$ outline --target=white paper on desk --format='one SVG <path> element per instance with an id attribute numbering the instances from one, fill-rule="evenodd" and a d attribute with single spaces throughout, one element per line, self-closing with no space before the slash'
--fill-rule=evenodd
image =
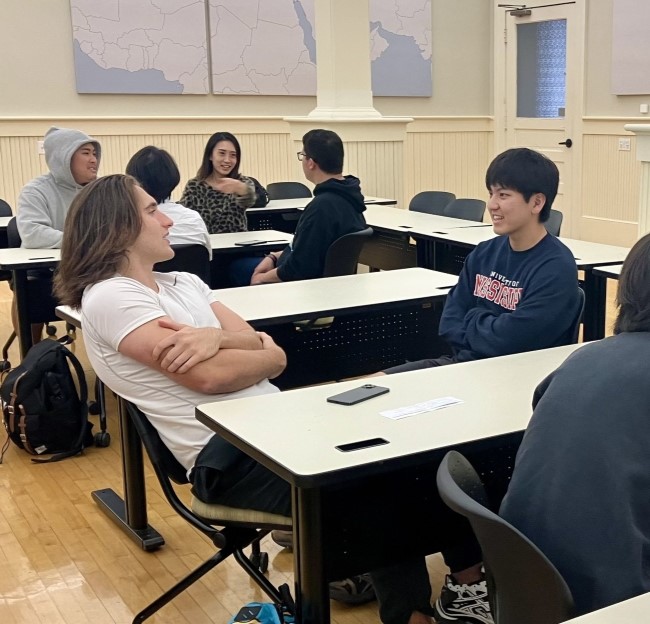
<path id="1" fill-rule="evenodd" d="M 452 397 L 441 397 L 443 398 L 434 399 L 409 406 L 383 411 L 380 414 L 391 419 L 396 420 L 412 416 L 418 414 L 433 411 L 464 402 L 462 400 Z"/>

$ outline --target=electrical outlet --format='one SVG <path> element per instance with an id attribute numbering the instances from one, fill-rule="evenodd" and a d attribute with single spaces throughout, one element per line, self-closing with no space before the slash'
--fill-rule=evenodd
<path id="1" fill-rule="evenodd" d="M 40 140 L 38 141 L 37 142 L 37 154 L 40 155 L 44 155 L 44 141 Z"/>
<path id="2" fill-rule="evenodd" d="M 643 114 L 648 114 L 649 110 L 649 105 L 646 103 L 640 105 L 640 113 Z"/>
<path id="3" fill-rule="evenodd" d="M 621 151 L 630 151 L 631 149 L 631 139 L 628 137 L 619 137 L 618 140 L 618 150 Z"/>

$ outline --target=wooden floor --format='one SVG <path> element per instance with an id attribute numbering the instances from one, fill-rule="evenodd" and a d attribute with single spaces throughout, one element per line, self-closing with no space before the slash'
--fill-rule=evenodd
<path id="1" fill-rule="evenodd" d="M 126 624 L 142 608 L 214 552 L 211 544 L 175 514 L 163 498 L 151 469 L 146 467 L 150 523 L 165 536 L 166 545 L 154 553 L 143 552 L 100 513 L 90 497 L 91 490 L 109 487 L 121 492 L 121 468 L 115 406 L 110 398 L 109 430 L 113 439 L 110 448 L 90 448 L 82 456 L 49 465 L 33 465 L 28 454 L 11 445 L 0 469 L 0 624 L 73 624 L 91 622 L 95 624 Z M 266 599 L 234 561 L 225 561 L 148 621 L 155 623 L 225 623 L 246 602 Z M 336 624 L 379 624 L 376 603 L 350 608 L 332 602 L 332 621 Z M 264 545 L 270 556 L 269 577 L 274 584 L 292 583 L 292 555 L 267 539 Z M 9 313 L 11 294 L 3 281 L 0 285 L 0 343 L 10 334 Z M 446 568 L 438 555 L 428 558 L 435 593 L 440 585 Z M 79 331 L 74 350 L 85 365 L 90 383 L 94 377 L 88 365 Z M 610 282 L 608 322 L 612 319 L 614 285 Z M 10 353 L 10 360 L 16 365 L 19 360 L 15 344 Z"/>

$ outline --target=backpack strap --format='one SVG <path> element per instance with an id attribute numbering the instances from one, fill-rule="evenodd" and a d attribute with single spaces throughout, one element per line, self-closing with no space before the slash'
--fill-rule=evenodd
<path id="1" fill-rule="evenodd" d="M 82 452 L 84 448 L 83 442 L 86 432 L 89 411 L 88 402 L 88 391 L 84 372 L 80 362 L 72 352 L 62 345 L 61 350 L 65 357 L 72 365 L 75 371 L 79 383 L 80 401 L 80 406 L 79 415 L 80 419 L 79 428 L 79 436 L 71 450 L 56 454 L 47 459 L 40 459 L 32 458 L 31 461 L 38 464 L 55 462 L 78 454 Z"/>

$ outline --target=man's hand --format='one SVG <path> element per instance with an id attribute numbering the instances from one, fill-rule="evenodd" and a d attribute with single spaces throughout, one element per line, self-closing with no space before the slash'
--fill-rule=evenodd
<path id="1" fill-rule="evenodd" d="M 166 319 L 160 319 L 158 322 L 159 326 L 172 330 L 175 332 L 162 340 L 154 347 L 152 354 L 154 361 L 163 356 L 160 364 L 163 369 L 173 373 L 184 373 L 190 370 L 193 366 L 214 356 L 219 350 L 223 337 L 223 333 L 221 329 L 210 327 L 204 327 L 198 328 L 182 324 Z"/>
<path id="2" fill-rule="evenodd" d="M 277 364 L 277 371 L 268 376 L 269 379 L 273 379 L 281 374 L 285 368 L 287 363 L 286 356 L 282 348 L 277 345 L 269 335 L 264 332 L 258 332 L 258 335 L 262 341 L 263 349 L 272 354 Z"/>
<path id="3" fill-rule="evenodd" d="M 253 275 L 266 273 L 272 270 L 276 267 L 276 264 L 270 256 L 270 255 L 263 258 L 255 268 L 253 272 Z"/>
<path id="4" fill-rule="evenodd" d="M 215 188 L 222 193 L 231 194 L 236 194 L 242 196 L 246 195 L 249 191 L 249 187 L 242 181 L 232 178 L 225 177 L 227 178 L 220 178 L 212 183 Z"/>

